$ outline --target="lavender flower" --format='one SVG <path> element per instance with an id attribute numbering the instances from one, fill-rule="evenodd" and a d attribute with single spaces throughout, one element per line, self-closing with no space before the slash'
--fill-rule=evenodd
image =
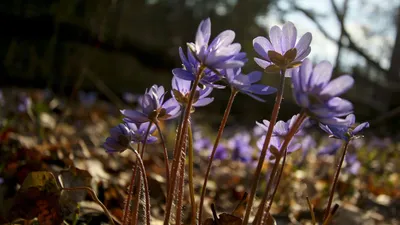
<path id="1" fill-rule="evenodd" d="M 22 113 L 25 113 L 30 111 L 32 107 L 32 100 L 27 94 L 23 93 L 20 97 L 20 101 L 18 105 L 18 111 Z"/>
<path id="2" fill-rule="evenodd" d="M 343 75 L 331 81 L 330 81 L 332 74 L 332 66 L 329 62 L 325 61 L 318 64 L 313 68 L 310 60 L 305 59 L 300 67 L 292 70 L 292 78 L 294 98 L 297 104 L 301 107 L 307 110 L 308 114 L 318 120 L 319 122 L 327 124 L 346 124 L 345 120 L 338 117 L 347 115 L 351 113 L 353 109 L 352 103 L 344 99 L 337 97 L 351 88 L 354 82 L 353 78 L 349 75 Z"/>
<path id="3" fill-rule="evenodd" d="M 276 88 L 271 87 L 260 84 L 253 84 L 261 80 L 262 72 L 254 71 L 246 75 L 242 73 L 240 68 L 237 69 L 226 69 L 225 77 L 227 81 L 232 88 L 250 96 L 259 101 L 264 102 L 266 101 L 256 95 L 268 95 L 276 92 Z"/>
<path id="4" fill-rule="evenodd" d="M 228 149 L 223 145 L 219 144 L 216 149 L 215 156 L 214 154 L 214 159 L 219 160 L 224 160 L 228 158 Z"/>
<path id="5" fill-rule="evenodd" d="M 327 155 L 335 155 L 338 150 L 339 150 L 342 145 L 342 142 L 339 140 L 332 140 L 332 139 L 327 143 L 326 143 L 320 147 L 318 152 L 317 154 L 318 156 Z"/>
<path id="6" fill-rule="evenodd" d="M 320 124 L 321 129 L 328 133 L 332 137 L 346 141 L 348 141 L 354 138 L 357 138 L 357 134 L 363 130 L 364 129 L 369 127 L 369 123 L 367 122 L 362 123 L 359 125 L 354 127 L 355 123 L 355 118 L 354 114 L 349 114 L 345 119 L 346 123 L 337 125 L 328 125 Z"/>
<path id="7" fill-rule="evenodd" d="M 174 76 L 184 80 L 193 81 L 196 79 L 197 74 L 198 74 L 201 67 L 201 63 L 195 58 L 189 48 L 187 50 L 187 58 L 183 52 L 182 48 L 179 48 L 179 53 L 182 63 L 183 68 L 176 68 L 172 70 L 172 72 Z M 215 88 L 224 88 L 224 86 L 215 84 L 213 83 L 221 80 L 222 77 L 217 75 L 215 72 L 207 68 L 204 71 L 199 83 L 206 86 L 211 86 Z"/>
<path id="8" fill-rule="evenodd" d="M 278 121 L 275 125 L 272 134 L 269 147 L 270 151 L 268 153 L 267 151 L 267 156 L 270 160 L 274 160 L 275 156 L 271 153 L 271 146 L 279 150 L 289 132 L 290 128 L 293 126 L 299 115 L 298 113 L 286 122 L 282 121 Z M 300 127 L 290 142 L 288 146 L 287 153 L 291 153 L 301 148 L 301 144 L 298 141 L 296 137 L 297 137 L 302 134 L 300 133 L 302 127 Z M 268 120 L 263 120 L 263 124 L 256 122 L 259 126 L 263 128 L 266 133 L 270 124 Z M 265 139 L 266 135 L 263 135 L 257 142 L 257 148 L 262 149 Z"/>
<path id="9" fill-rule="evenodd" d="M 190 81 L 184 80 L 177 77 L 173 77 L 172 82 L 172 89 L 173 87 L 172 93 L 173 97 L 182 105 L 186 105 L 188 103 L 191 90 L 192 82 Z M 208 86 L 204 88 L 203 89 L 196 86 L 196 92 L 195 97 L 193 103 L 193 107 L 198 107 L 205 106 L 211 103 L 214 99 L 215 98 L 209 97 L 208 97 L 211 93 L 213 89 L 212 87 Z"/>
<path id="10" fill-rule="evenodd" d="M 167 120 L 175 118 L 180 114 L 180 105 L 172 98 L 164 102 L 165 91 L 163 86 L 153 85 L 144 95 L 139 101 L 139 103 L 141 110 L 142 111 L 126 109 L 120 111 L 125 116 L 124 121 L 131 123 L 142 123 L 150 121 L 156 122 L 158 120 Z"/>
<path id="11" fill-rule="evenodd" d="M 295 26 L 290 21 L 284 24 L 282 29 L 277 26 L 273 26 L 270 30 L 269 35 L 269 40 L 266 38 L 261 36 L 257 37 L 253 40 L 253 46 L 255 50 L 262 58 L 254 58 L 255 62 L 261 67 L 265 69 L 269 66 L 275 64 L 279 66 L 279 64 L 286 64 L 281 66 L 287 66 L 292 62 L 299 62 L 308 56 L 311 51 L 310 42 L 311 44 L 312 37 L 311 33 L 308 32 L 302 36 L 296 45 L 297 37 L 297 30 Z M 278 53 L 282 57 L 280 57 L 275 54 L 275 58 L 271 58 L 271 54 L 270 51 Z M 287 57 L 289 50 L 292 50 L 295 49 L 295 52 L 291 53 L 292 57 Z M 276 62 L 277 57 L 283 62 Z"/>
<path id="12" fill-rule="evenodd" d="M 232 160 L 240 161 L 246 163 L 250 162 L 252 158 L 252 152 L 253 148 L 250 145 L 250 135 L 247 133 L 241 132 L 243 133 L 238 133 L 233 136 L 228 142 L 228 147 L 233 150 L 232 151 L 232 155 L 231 156 Z"/>
<path id="13" fill-rule="evenodd" d="M 93 92 L 87 92 L 79 91 L 79 100 L 82 105 L 86 107 L 90 107 L 93 106 L 97 99 L 97 93 Z"/>
<path id="14" fill-rule="evenodd" d="M 142 96 L 138 94 L 134 94 L 129 92 L 127 92 L 123 93 L 123 96 L 122 96 L 125 102 L 130 103 L 130 104 L 138 102 L 141 97 Z"/>
<path id="15" fill-rule="evenodd" d="M 129 146 L 132 140 L 132 132 L 129 127 L 124 124 L 119 124 L 119 125 L 115 127 L 110 130 L 110 137 L 108 137 L 103 145 L 103 146 L 106 150 L 107 153 L 122 152 L 126 150 Z"/>
<path id="16" fill-rule="evenodd" d="M 346 154 L 345 161 L 346 159 L 346 167 L 348 172 L 354 175 L 356 175 L 358 172 L 361 166 L 361 164 L 359 160 L 358 162 L 357 156 L 354 152 L 353 154 Z"/>
<path id="17" fill-rule="evenodd" d="M 131 130 L 132 134 L 132 142 L 135 143 L 144 143 L 149 124 L 149 122 L 146 122 L 139 125 L 138 125 L 134 123 L 127 123 L 128 128 Z M 153 124 L 152 124 L 149 131 L 147 138 L 146 144 L 151 144 L 156 142 L 157 140 L 157 138 L 156 137 L 151 135 L 156 130 L 156 126 Z"/>
<path id="18" fill-rule="evenodd" d="M 211 33 L 211 22 L 209 17 L 201 22 L 198 28 L 196 35 L 195 43 L 188 43 L 189 48 L 194 52 L 195 56 L 202 64 L 211 69 L 216 69 L 235 68 L 242 67 L 244 64 L 245 53 L 240 52 L 242 46 L 238 43 L 232 43 L 235 37 L 235 33 L 231 30 L 226 30 L 221 33 L 209 44 Z"/>

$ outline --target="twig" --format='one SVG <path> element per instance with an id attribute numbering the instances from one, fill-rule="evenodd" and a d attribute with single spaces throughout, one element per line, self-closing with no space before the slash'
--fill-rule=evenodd
<path id="1" fill-rule="evenodd" d="M 105 206 L 98 198 L 94 191 L 91 188 L 87 187 L 75 187 L 67 188 L 63 187 L 65 188 L 61 188 L 61 190 L 66 191 L 79 191 L 84 190 L 88 192 L 91 196 L 93 200 L 101 206 L 104 211 L 104 212 L 107 216 L 112 225 L 115 225 L 114 220 L 119 224 L 121 224 L 121 222 L 114 218 Z"/>

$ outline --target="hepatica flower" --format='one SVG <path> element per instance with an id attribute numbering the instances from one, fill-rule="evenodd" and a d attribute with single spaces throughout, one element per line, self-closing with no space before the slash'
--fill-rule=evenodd
<path id="1" fill-rule="evenodd" d="M 221 33 L 209 44 L 211 33 L 211 22 L 209 17 L 201 22 L 198 28 L 196 35 L 195 42 L 193 43 L 188 43 L 189 48 L 194 52 L 195 56 L 202 64 L 211 69 L 216 69 L 235 68 L 242 67 L 244 64 L 245 53 L 240 52 L 242 46 L 238 43 L 233 43 L 235 37 L 235 33 L 231 30 L 226 30 Z"/>
<path id="2" fill-rule="evenodd" d="M 103 145 L 103 146 L 106 150 L 107 153 L 122 152 L 126 150 L 129 146 L 132 140 L 132 131 L 129 127 L 124 124 L 119 124 L 119 125 L 113 128 L 111 128 L 110 133 L 110 137 L 108 137 Z"/>
<path id="3" fill-rule="evenodd" d="M 184 105 L 188 103 L 191 90 L 192 86 L 192 82 L 190 81 L 184 80 L 177 77 L 173 77 L 172 82 L 172 94 L 173 96 L 179 104 Z M 211 97 L 207 97 L 212 93 L 213 88 L 209 86 L 207 86 L 203 88 L 196 87 L 196 91 L 193 102 L 193 107 L 198 107 L 205 106 L 211 103 L 211 102 L 215 99 Z"/>
<path id="4" fill-rule="evenodd" d="M 271 87 L 260 84 L 254 84 L 260 81 L 263 73 L 256 71 L 252 72 L 246 75 L 242 73 L 240 68 L 236 69 L 226 69 L 225 77 L 230 86 L 234 89 L 238 91 L 248 95 L 253 98 L 259 101 L 264 102 L 264 100 L 256 95 L 268 95 L 276 92 L 276 88 Z"/>
<path id="5" fill-rule="evenodd" d="M 311 44 L 312 37 L 311 33 L 308 32 L 301 37 L 297 43 L 297 30 L 292 22 L 288 22 L 283 25 L 282 29 L 277 26 L 273 26 L 270 30 L 269 35 L 269 40 L 266 38 L 261 36 L 257 37 L 253 40 L 253 46 L 255 50 L 262 58 L 254 58 L 255 62 L 261 67 L 265 69 L 270 66 L 278 66 L 275 68 L 279 70 L 281 67 L 289 68 L 293 67 L 299 64 L 302 60 L 308 56 L 311 51 L 310 42 Z"/>
<path id="6" fill-rule="evenodd" d="M 246 163 L 250 162 L 252 158 L 252 153 L 253 149 L 250 144 L 250 139 L 251 139 L 249 134 L 244 132 L 242 133 L 238 133 L 233 136 L 228 142 L 228 147 L 232 150 L 232 154 L 231 156 L 232 160 L 239 161 Z"/>
<path id="7" fill-rule="evenodd" d="M 369 127 L 369 123 L 367 122 L 362 123 L 357 126 L 355 126 L 355 118 L 354 114 L 350 114 L 345 118 L 345 122 L 344 124 L 334 125 L 328 125 L 320 124 L 321 129 L 328 133 L 332 137 L 346 141 L 359 137 L 358 134 L 360 132 L 364 129 Z"/>
<path id="8" fill-rule="evenodd" d="M 139 125 L 138 125 L 134 123 L 127 123 L 128 128 L 131 130 L 132 140 L 133 143 L 144 143 L 149 124 L 149 122 L 146 122 Z M 156 127 L 153 123 L 150 128 L 149 132 L 147 136 L 146 144 L 151 144 L 156 142 L 157 140 L 157 138 L 156 137 L 151 135 L 156 129 Z"/>
<path id="9" fill-rule="evenodd" d="M 300 67 L 292 70 L 292 78 L 294 98 L 297 104 L 304 109 L 306 109 L 309 115 L 322 123 L 329 124 L 344 124 L 348 123 L 343 119 L 338 118 L 352 113 L 353 107 L 352 103 L 337 96 L 338 96 L 344 93 L 352 87 L 354 82 L 353 78 L 349 75 L 343 75 L 331 81 L 330 81 L 332 74 L 332 66 L 329 62 L 325 61 L 318 64 L 313 68 L 310 60 L 305 59 Z"/>
<path id="10" fill-rule="evenodd" d="M 179 48 L 179 53 L 182 63 L 183 68 L 176 68 L 172 70 L 173 75 L 178 78 L 189 81 L 194 81 L 199 72 L 200 68 L 201 68 L 201 64 L 193 55 L 193 54 L 188 47 L 187 54 L 187 58 L 183 52 L 182 48 Z M 199 83 L 202 84 L 206 86 L 211 86 L 215 88 L 224 88 L 224 86 L 218 85 L 213 83 L 219 81 L 222 77 L 217 75 L 215 72 L 207 68 L 206 68 L 203 73 Z"/>
<path id="11" fill-rule="evenodd" d="M 270 150 L 267 154 L 267 158 L 271 159 L 269 160 L 274 160 L 275 156 L 271 153 L 271 146 L 272 146 L 277 149 L 280 150 L 282 144 L 283 144 L 284 140 L 288 134 L 290 129 L 294 124 L 296 120 L 299 115 L 297 114 L 290 119 L 286 122 L 282 121 L 278 121 L 275 125 L 273 130 L 269 148 Z M 290 142 L 288 146 L 287 152 L 288 154 L 293 152 L 301 148 L 301 144 L 299 143 L 298 142 L 297 137 L 301 135 L 301 128 L 303 127 L 300 127 Z M 256 122 L 260 127 L 264 129 L 266 133 L 270 124 L 268 120 L 263 120 L 263 123 Z M 262 149 L 265 139 L 265 135 L 263 135 L 257 142 L 257 148 Z"/>
<path id="12" fill-rule="evenodd" d="M 150 121 L 155 122 L 158 120 L 166 120 L 176 118 L 180 113 L 180 105 L 172 98 L 164 102 L 165 91 L 163 86 L 153 85 L 144 95 L 139 101 L 139 110 L 125 109 L 120 112 L 125 116 L 124 121 L 130 123 L 142 123 Z"/>

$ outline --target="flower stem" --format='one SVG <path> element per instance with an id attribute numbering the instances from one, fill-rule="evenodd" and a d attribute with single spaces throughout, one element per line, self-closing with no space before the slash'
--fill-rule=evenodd
<path id="1" fill-rule="evenodd" d="M 145 212 L 146 224 L 149 225 L 150 225 L 151 210 L 150 209 L 150 201 L 149 190 L 146 172 L 145 169 L 144 164 L 141 157 L 138 152 L 134 149 L 132 147 L 132 149 L 135 154 L 137 158 L 137 162 L 139 163 L 139 167 L 141 171 L 144 185 L 145 203 Z M 140 188 L 139 186 L 138 188 Z M 147 137 L 146 138 L 147 140 Z"/>
<path id="2" fill-rule="evenodd" d="M 130 213 L 130 202 L 132 197 L 133 191 L 133 187 L 136 177 L 137 170 L 139 165 L 138 164 L 138 159 L 136 159 L 134 167 L 128 194 L 127 201 L 124 208 L 123 225 L 125 225 L 130 222 L 129 221 L 128 216 Z M 151 128 L 152 122 L 149 122 L 148 128 L 147 128 L 144 139 L 141 152 L 140 151 L 140 156 L 143 157 L 145 148 L 147 142 L 147 138 L 149 134 Z M 139 200 L 137 197 L 134 202 L 134 205 L 137 209 L 139 204 Z M 136 211 L 135 213 L 132 217 L 134 221 L 131 222 L 134 224 L 138 223 L 135 220 L 137 219 L 137 215 L 135 218 Z M 135 151 L 133 147 L 131 145 L 131 149 Z M 139 143 L 138 146 L 138 150 L 140 146 L 140 144 Z M 145 190 L 146 193 L 150 190 Z"/>
<path id="3" fill-rule="evenodd" d="M 131 204 L 130 204 L 133 193 L 133 188 L 136 175 L 136 172 L 138 164 L 135 161 L 135 163 L 132 167 L 132 175 L 128 190 L 128 195 L 126 201 L 124 205 L 123 217 L 122 224 L 124 225 L 129 223 L 128 216 L 129 215 L 131 211 L 130 210 Z M 138 143 L 137 146 L 138 149 L 140 149 L 140 143 Z"/>
<path id="4" fill-rule="evenodd" d="M 202 188 L 199 207 L 199 215 L 198 219 L 200 225 L 201 224 L 203 207 L 206 188 L 212 164 L 220 139 L 222 135 L 229 116 L 235 97 L 238 92 L 237 90 L 233 89 L 232 88 L 231 92 L 222 120 L 219 128 L 217 136 L 214 143 L 210 158 L 209 159 L 207 168 L 206 173 L 204 178 L 204 182 Z"/>
<path id="5" fill-rule="evenodd" d="M 166 183 L 167 191 L 169 188 L 169 174 L 170 176 L 169 165 L 168 152 L 166 147 L 166 143 L 160 127 L 158 122 L 155 122 L 155 124 L 157 128 L 161 141 L 163 149 L 165 165 L 166 175 Z"/>
<path id="6" fill-rule="evenodd" d="M 283 98 L 285 79 L 285 74 L 286 70 L 282 69 L 280 76 L 280 82 L 275 100 L 275 102 L 271 116 L 269 125 L 266 136 L 261 152 L 257 166 L 254 176 L 250 192 L 247 206 L 244 219 L 242 225 L 246 225 L 248 224 L 251 211 L 259 180 L 261 173 L 262 168 L 266 155 L 269 144 L 272 136 L 272 132 L 278 116 L 281 103 Z"/>
<path id="7" fill-rule="evenodd" d="M 172 205 L 173 199 L 176 183 L 176 178 L 179 172 L 177 169 L 179 167 L 181 159 L 182 151 L 184 151 L 183 146 L 184 138 L 186 134 L 189 122 L 189 118 L 191 111 L 196 90 L 202 75 L 206 67 L 201 66 L 198 72 L 195 80 L 192 85 L 193 85 L 190 94 L 189 99 L 184 112 L 185 113 L 182 121 L 182 125 L 180 128 L 179 138 L 175 147 L 175 151 L 176 155 L 174 155 L 174 160 L 172 166 L 170 179 L 171 179 L 167 197 L 166 210 L 164 221 L 164 225 L 168 225 L 171 212 Z"/>
<path id="8" fill-rule="evenodd" d="M 287 149 L 290 142 L 298 130 L 301 125 L 307 117 L 306 111 L 302 110 L 300 114 L 297 118 L 294 124 L 290 129 L 280 149 L 281 158 L 283 155 L 282 165 L 278 175 L 275 187 L 273 191 L 270 199 L 267 206 L 266 210 L 262 210 L 262 215 L 260 219 L 261 224 L 268 220 L 269 215 L 269 211 L 272 205 L 274 197 L 276 193 L 280 183 L 284 168 L 287 156 Z M 275 162 L 278 163 L 279 165 L 279 162 Z"/>
<path id="9" fill-rule="evenodd" d="M 338 165 L 335 172 L 334 178 L 332 182 L 330 193 L 330 194 L 327 207 L 325 211 L 324 217 L 324 221 L 327 218 L 330 212 L 331 207 L 337 183 L 340 173 L 342 165 L 344 161 L 345 157 L 348 147 L 350 141 L 346 141 L 343 146 L 343 149 L 341 157 Z"/>
<path id="10" fill-rule="evenodd" d="M 192 213 L 191 220 L 191 225 L 195 225 L 196 223 L 196 206 L 194 188 L 194 183 L 193 179 L 194 177 L 193 172 L 194 160 L 193 141 L 193 135 L 191 125 L 189 125 L 188 128 L 188 144 L 189 160 L 188 171 L 189 185 L 189 189 L 191 204 L 191 209 Z"/>
<path id="11" fill-rule="evenodd" d="M 182 208 L 184 190 L 183 186 L 184 186 L 185 163 L 184 159 L 185 161 L 186 156 L 185 152 L 187 145 L 187 138 L 185 135 L 184 146 L 184 151 L 182 151 L 180 164 L 178 174 L 179 174 L 178 179 L 178 188 L 176 197 L 177 201 L 176 208 L 176 217 L 175 224 L 177 225 L 181 225 L 182 223 L 182 212 L 183 206 Z"/>

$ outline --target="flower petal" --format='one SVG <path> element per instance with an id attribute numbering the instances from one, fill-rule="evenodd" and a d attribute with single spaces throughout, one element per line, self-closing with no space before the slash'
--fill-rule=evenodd
<path id="1" fill-rule="evenodd" d="M 284 24 L 282 30 L 283 35 L 282 36 L 282 48 L 283 52 L 287 52 L 286 51 L 295 47 L 297 35 L 297 31 L 293 23 L 289 22 L 288 22 Z"/>
<path id="2" fill-rule="evenodd" d="M 269 37 L 270 35 L 270 40 L 273 47 L 273 50 L 281 54 L 282 54 L 282 30 L 277 26 L 273 26 L 270 30 Z"/>
<path id="3" fill-rule="evenodd" d="M 274 50 L 272 45 L 268 39 L 264 37 L 260 36 L 253 39 L 253 46 L 256 52 L 262 57 L 268 61 L 270 61 L 269 57 L 268 56 L 268 51 L 273 50 Z"/>
<path id="4" fill-rule="evenodd" d="M 250 83 L 254 83 L 260 81 L 262 77 L 262 72 L 258 71 L 254 71 L 249 73 L 248 72 L 247 76 Z"/>
<path id="5" fill-rule="evenodd" d="M 322 97 L 325 98 L 329 98 L 338 96 L 344 93 L 350 89 L 353 85 L 354 83 L 354 79 L 349 75 L 343 75 L 333 80 L 327 84 L 325 88 L 321 91 L 320 95 L 324 96 Z"/>
<path id="6" fill-rule="evenodd" d="M 179 78 L 184 80 L 193 81 L 195 79 L 195 75 L 181 68 L 176 68 L 172 70 L 173 75 L 178 77 Z"/>
<path id="7" fill-rule="evenodd" d="M 208 44 L 210 38 L 211 32 L 211 22 L 209 18 L 206 19 L 202 21 L 201 22 L 198 28 L 196 35 L 196 39 L 195 41 L 196 47 L 202 47 Z"/>
<path id="8" fill-rule="evenodd" d="M 246 90 L 248 91 L 255 94 L 262 95 L 267 95 L 275 93 L 277 90 L 276 88 L 260 84 L 252 84 L 249 89 Z"/>
<path id="9" fill-rule="evenodd" d="M 221 47 L 227 46 L 231 44 L 232 44 L 233 41 L 235 37 L 235 32 L 231 30 L 227 30 L 222 32 L 216 37 L 215 37 L 211 44 L 210 43 L 209 48 L 215 50 Z"/>
<path id="10" fill-rule="evenodd" d="M 353 135 L 355 135 L 364 129 L 369 127 L 369 123 L 367 122 L 365 122 L 361 124 L 356 127 L 352 132 Z"/>
<path id="11" fill-rule="evenodd" d="M 321 91 L 329 81 L 331 79 L 333 67 L 332 66 L 328 61 L 323 61 L 318 64 L 315 67 L 313 71 L 308 84 L 311 89 L 314 90 Z"/>
<path id="12" fill-rule="evenodd" d="M 212 97 L 210 98 L 203 98 L 198 100 L 194 103 L 193 104 L 194 107 L 200 107 L 205 106 L 211 103 L 212 101 L 213 103 L 214 98 Z"/>
<path id="13" fill-rule="evenodd" d="M 301 37 L 295 48 L 297 49 L 297 55 L 302 55 L 308 48 L 312 40 L 312 34 L 308 32 Z"/>
<path id="14" fill-rule="evenodd" d="M 257 64 L 258 65 L 262 68 L 264 69 L 270 65 L 271 63 L 262 59 L 258 58 L 254 58 L 254 60 Z"/>
<path id="15" fill-rule="evenodd" d="M 120 110 L 120 111 L 126 118 L 128 122 L 141 123 L 149 121 L 148 116 L 143 113 L 136 111 L 137 110 L 123 109 L 125 110 Z"/>

